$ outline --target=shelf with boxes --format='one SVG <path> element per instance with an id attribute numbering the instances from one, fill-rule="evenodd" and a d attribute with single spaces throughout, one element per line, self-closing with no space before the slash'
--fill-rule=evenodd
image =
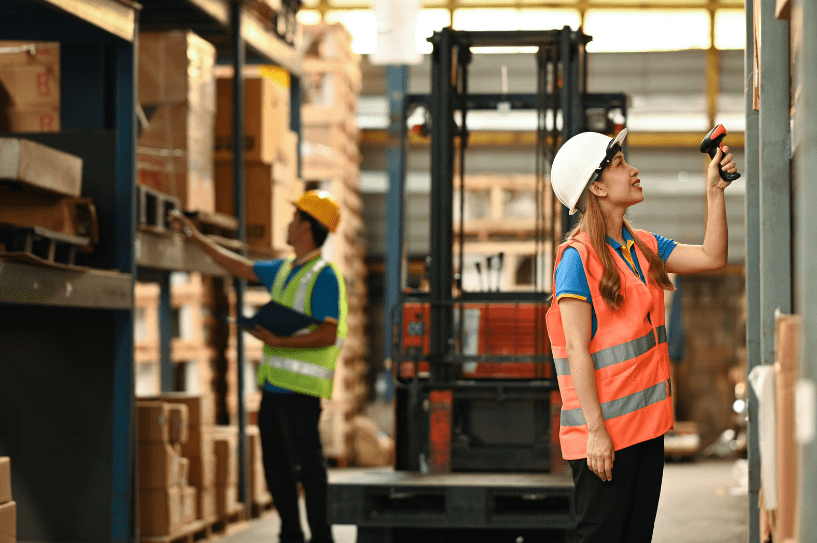
<path id="1" fill-rule="evenodd" d="M 99 175 L 79 154 L 59 150 L 68 143 L 58 133 L 60 126 L 60 44 L 53 42 L 0 41 L 0 130 L 9 132 L 8 137 L 0 137 L 0 198 L 3 202 L 0 212 L 0 280 L 8 287 L 0 290 L 0 300 L 8 302 L 105 308 L 125 308 L 129 306 L 132 279 L 129 274 L 114 270 L 110 259 L 99 258 L 100 226 L 95 199 L 88 195 L 98 193 Z M 49 132 L 48 136 L 23 132 Z M 110 226 L 110 222 L 103 220 L 103 226 Z M 102 284 L 106 285 L 104 291 L 97 288 Z M 45 138 L 44 144 L 34 141 Z"/>

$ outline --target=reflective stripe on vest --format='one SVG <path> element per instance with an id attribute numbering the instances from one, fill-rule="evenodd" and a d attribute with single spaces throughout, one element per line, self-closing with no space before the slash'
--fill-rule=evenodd
<path id="1" fill-rule="evenodd" d="M 299 360 L 285 358 L 273 355 L 267 355 L 265 358 L 265 363 L 273 367 L 285 370 L 290 372 L 320 379 L 334 379 L 334 370 Z"/>
<path id="2" fill-rule="evenodd" d="M 314 264 L 310 267 L 300 282 L 294 301 L 293 307 L 298 308 L 306 308 L 306 302 L 308 287 L 313 284 L 313 278 L 328 264 L 327 261 L 322 258 L 318 258 Z"/>
<path id="3" fill-rule="evenodd" d="M 596 370 L 633 359 L 646 353 L 651 349 L 656 346 L 656 334 L 658 338 L 657 343 L 659 344 L 667 342 L 666 326 L 662 325 L 647 334 L 634 340 L 621 344 L 603 349 L 591 355 Z M 570 375 L 570 370 L 568 358 L 555 358 L 554 361 L 558 375 Z"/>
<path id="4" fill-rule="evenodd" d="M 602 413 L 605 421 L 628 414 L 653 404 L 667 399 L 670 392 L 670 381 L 666 380 L 639 392 L 601 404 Z M 560 422 L 561 426 L 581 426 L 587 424 L 580 408 L 566 410 L 562 409 Z"/>

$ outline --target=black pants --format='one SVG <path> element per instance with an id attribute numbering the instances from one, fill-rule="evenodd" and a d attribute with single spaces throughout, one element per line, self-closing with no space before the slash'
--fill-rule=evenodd
<path id="1" fill-rule="evenodd" d="M 662 482 L 664 462 L 664 442 L 662 436 L 615 452 L 611 482 L 604 482 L 588 468 L 586 459 L 570 460 L 575 486 L 575 505 L 577 521 L 574 543 L 647 543 L 651 542 Z"/>
<path id="2" fill-rule="evenodd" d="M 327 472 L 318 430 L 318 423 L 321 411 L 320 398 L 294 393 L 289 394 L 264 392 L 258 417 L 266 481 L 281 519 L 280 543 L 304 543 L 304 535 L 301 529 L 296 481 L 301 481 L 305 495 L 307 516 L 313 543 L 329 543 L 333 541 L 327 518 Z"/>

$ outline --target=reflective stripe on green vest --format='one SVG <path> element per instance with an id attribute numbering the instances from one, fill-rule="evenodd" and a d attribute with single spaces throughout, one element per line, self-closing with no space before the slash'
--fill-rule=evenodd
<path id="1" fill-rule="evenodd" d="M 258 385 L 262 386 L 267 382 L 273 385 L 301 393 L 319 397 L 331 398 L 332 394 L 334 372 L 338 356 L 347 333 L 347 315 L 348 311 L 345 284 L 342 275 L 336 266 L 319 256 L 306 263 L 286 284 L 286 279 L 290 272 L 293 259 L 286 260 L 281 265 L 274 279 L 271 291 L 271 298 L 275 301 L 311 316 L 311 300 L 314 286 L 321 271 L 327 266 L 331 266 L 337 276 L 339 292 L 339 315 L 336 344 L 327 347 L 311 349 L 264 346 L 264 361 L 259 367 L 257 377 Z M 304 334 L 316 329 L 318 325 L 314 325 L 304 330 Z"/>

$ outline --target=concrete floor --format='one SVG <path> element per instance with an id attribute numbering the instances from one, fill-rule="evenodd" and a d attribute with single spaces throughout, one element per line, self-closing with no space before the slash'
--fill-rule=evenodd
<path id="1" fill-rule="evenodd" d="M 667 463 L 665 470 L 662 493 L 653 541 L 663 543 L 742 543 L 748 540 L 748 498 L 746 486 L 747 474 L 745 461 L 704 461 L 692 463 Z M 219 543 L 277 543 L 279 524 L 277 515 L 271 514 L 263 518 L 246 523 L 241 531 L 227 535 L 219 539 Z M 356 543 L 356 528 L 353 526 L 333 526 L 336 543 Z M 330 474 L 330 478 L 343 470 L 334 470 Z M 303 517 L 304 530 L 308 535 L 308 528 Z"/>

